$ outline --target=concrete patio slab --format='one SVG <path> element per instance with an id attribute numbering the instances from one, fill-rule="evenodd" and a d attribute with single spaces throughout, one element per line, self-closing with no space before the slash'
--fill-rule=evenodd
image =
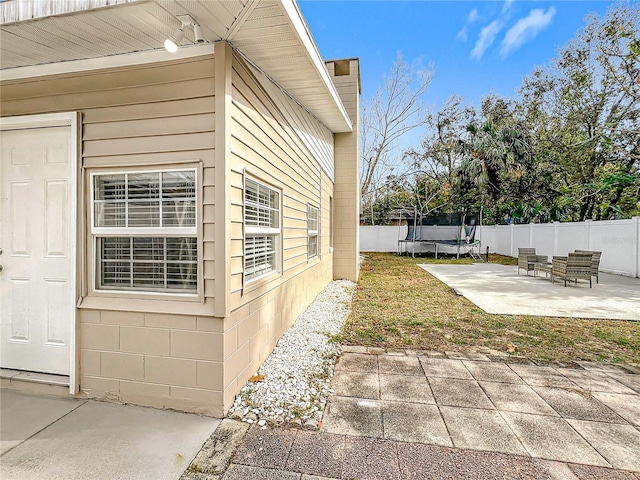
<path id="1" fill-rule="evenodd" d="M 600 466 L 610 466 L 600 454 L 595 450 L 563 419 L 554 417 L 508 412 L 500 412 L 529 454 L 539 458 Z"/>
<path id="2" fill-rule="evenodd" d="M 387 440 L 351 437 L 347 437 L 345 441 L 345 458 L 342 477 L 344 479 L 375 480 L 381 479 L 390 480 L 400 480 L 402 479 L 398 462 L 395 443 Z"/>
<path id="3" fill-rule="evenodd" d="M 501 363 L 473 362 L 475 361 L 463 361 L 463 363 L 477 381 L 499 382 L 503 383 L 520 384 L 524 383 L 524 381 L 506 365 Z"/>
<path id="4" fill-rule="evenodd" d="M 344 435 L 335 435 L 322 432 L 318 433 L 299 431 L 296 436 L 294 441 L 286 463 L 286 470 L 325 477 L 340 478 L 342 471 L 342 465 L 344 457 L 345 439 Z"/>
<path id="5" fill-rule="evenodd" d="M 559 416 L 529 385 L 520 385 L 486 382 L 480 382 L 481 387 L 498 410 L 554 416 Z"/>
<path id="6" fill-rule="evenodd" d="M 592 288 L 584 282 L 564 287 L 562 282 L 553 284 L 541 277 L 518 275 L 518 267 L 486 263 L 476 263 L 467 265 L 421 264 L 419 266 L 455 290 L 488 313 L 497 314 L 584 318 L 598 318 L 640 321 L 640 279 L 600 273 L 600 284 L 594 284 Z"/>
<path id="7" fill-rule="evenodd" d="M 638 395 L 632 396 L 621 394 L 599 392 L 595 392 L 593 396 L 630 423 L 640 428 L 640 398 Z"/>
<path id="8" fill-rule="evenodd" d="M 627 394 L 634 394 L 634 391 L 603 372 L 597 371 L 583 371 L 572 369 L 557 369 L 559 373 L 563 375 L 576 384 L 584 390 L 592 392 L 605 392 Z"/>
<path id="9" fill-rule="evenodd" d="M 431 404 L 436 404 L 428 382 L 424 375 L 420 377 L 416 376 L 387 375 L 379 374 L 380 398 L 384 400 L 398 401 Z"/>
<path id="10" fill-rule="evenodd" d="M 467 408 L 445 407 L 440 407 L 442 414 L 455 447 L 525 455 L 526 452 L 505 421 L 497 411 Z"/>
<path id="11" fill-rule="evenodd" d="M 493 405 L 475 380 L 450 379 L 440 378 L 430 378 L 429 382 L 438 405 L 490 409 L 494 409 Z"/>
<path id="12" fill-rule="evenodd" d="M 428 405 L 415 403 L 395 402 L 382 402 L 382 413 L 384 437 L 388 439 L 406 442 L 419 442 L 445 446 L 452 446 L 447 429 L 438 409 L 435 405 Z"/>
<path id="13" fill-rule="evenodd" d="M 342 371 L 342 370 L 359 372 L 362 373 L 378 373 L 377 355 L 353 353 L 345 353 L 340 358 L 335 366 L 335 371 Z"/>
<path id="14" fill-rule="evenodd" d="M 379 401 L 352 397 L 341 397 L 335 396 L 330 399 L 323 420 L 323 430 L 329 433 L 375 437 L 383 437 L 381 410 L 381 406 Z"/>
<path id="15" fill-rule="evenodd" d="M 378 357 L 378 366 L 380 374 L 393 374 L 417 376 L 424 376 L 424 372 L 417 357 L 408 356 L 398 356 L 384 355 Z"/>
<path id="16" fill-rule="evenodd" d="M 0 443 L 0 453 L 2 454 L 15 447 L 86 402 L 86 400 L 79 400 L 29 395 L 9 390 L 1 389 L 0 394 Z"/>
<path id="17" fill-rule="evenodd" d="M 436 377 L 460 379 L 473 379 L 472 375 L 461 360 L 424 357 L 419 357 L 420 362 L 427 377 Z"/>
<path id="18" fill-rule="evenodd" d="M 375 399 L 379 399 L 379 390 L 378 375 L 374 373 L 361 373 L 342 370 L 335 373 L 330 385 L 335 390 L 335 395 L 347 397 L 354 397 Z"/>
<path id="19" fill-rule="evenodd" d="M 582 420 L 602 421 L 604 422 L 626 424 L 626 421 L 612 410 L 592 396 L 590 393 L 578 390 L 571 390 L 543 387 L 532 387 L 551 407 L 563 417 Z"/>
<path id="20" fill-rule="evenodd" d="M 155 409 L 89 401 L 79 407 L 2 456 L 2 480 L 71 479 L 98 480 L 120 478 L 133 478 L 143 480 L 177 480 L 219 423 L 218 419 Z"/>
<path id="21" fill-rule="evenodd" d="M 577 420 L 567 420 L 570 425 L 588 442 L 615 468 L 640 471 L 640 431 L 629 425 L 619 425 L 596 422 Z"/>

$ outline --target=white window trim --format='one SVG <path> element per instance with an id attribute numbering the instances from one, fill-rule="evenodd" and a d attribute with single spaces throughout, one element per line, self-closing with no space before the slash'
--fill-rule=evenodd
<path id="1" fill-rule="evenodd" d="M 307 257 L 308 261 L 320 258 L 320 208 L 314 204 L 308 203 L 307 206 Z M 315 230 L 309 228 L 310 216 L 309 214 L 311 209 L 315 209 L 316 213 L 316 219 L 315 217 L 316 226 Z M 312 236 L 316 236 L 316 252 L 314 255 L 310 255 L 309 252 L 310 240 Z"/>
<path id="2" fill-rule="evenodd" d="M 261 180 L 244 170 L 243 175 L 243 270 L 242 268 L 243 287 L 251 287 L 261 283 L 266 279 L 272 276 L 282 274 L 282 256 L 283 234 L 282 224 L 283 220 L 283 194 L 282 189 Z M 260 227 L 247 225 L 246 216 L 246 180 L 250 180 L 277 193 L 279 202 L 278 213 L 278 228 Z M 248 236 L 261 236 L 259 235 L 273 236 L 275 240 L 274 249 L 274 269 L 256 277 L 248 279 L 246 271 L 246 262 L 247 258 L 246 253 L 247 242 L 246 241 Z"/>
<path id="3" fill-rule="evenodd" d="M 201 245 L 202 241 L 200 228 L 201 220 L 201 201 L 200 197 L 202 170 L 195 166 L 193 161 L 183 166 L 166 168 L 160 165 L 147 166 L 143 168 L 133 169 L 120 168 L 116 169 L 103 169 L 99 168 L 89 173 L 88 186 L 90 194 L 89 202 L 90 220 L 89 230 L 91 249 L 91 270 L 89 279 L 90 293 L 98 295 L 120 296 L 148 298 L 189 299 L 187 300 L 201 299 L 203 286 L 203 266 Z M 174 172 L 177 171 L 193 171 L 195 175 L 196 194 L 195 199 L 195 225 L 191 227 L 95 227 L 95 199 L 94 178 L 101 175 L 136 174 Z M 197 248 L 197 272 L 195 292 L 183 292 L 167 289 L 148 290 L 129 288 L 99 288 L 99 269 L 97 258 L 98 238 L 103 236 L 122 237 L 192 237 L 196 238 Z"/>

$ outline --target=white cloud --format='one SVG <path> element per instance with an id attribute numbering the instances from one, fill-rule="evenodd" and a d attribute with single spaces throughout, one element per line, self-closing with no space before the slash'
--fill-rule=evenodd
<path id="1" fill-rule="evenodd" d="M 456 40 L 460 40 L 461 41 L 466 42 L 468 38 L 468 29 L 466 25 L 457 33 L 456 38 Z"/>
<path id="2" fill-rule="evenodd" d="M 515 23 L 507 32 L 501 44 L 501 54 L 504 58 L 516 50 L 528 41 L 532 40 L 537 36 L 540 31 L 549 26 L 556 12 L 555 8 L 552 6 L 545 13 L 544 9 L 532 9 L 528 16 L 522 18 Z"/>
<path id="3" fill-rule="evenodd" d="M 492 45 L 497 35 L 503 28 L 503 23 L 498 20 L 494 20 L 489 24 L 482 28 L 479 36 L 473 49 L 470 54 L 472 58 L 479 59 L 483 56 L 484 52 Z"/>
<path id="4" fill-rule="evenodd" d="M 479 17 L 478 10 L 477 8 L 473 8 L 469 13 L 465 24 L 462 29 L 458 32 L 456 36 L 456 40 L 460 40 L 461 41 L 466 42 L 468 38 L 468 26 L 476 21 Z"/>
<path id="5" fill-rule="evenodd" d="M 504 13 L 511 8 L 511 6 L 514 1 L 515 0 L 505 0 L 505 2 L 502 9 L 502 13 Z"/>

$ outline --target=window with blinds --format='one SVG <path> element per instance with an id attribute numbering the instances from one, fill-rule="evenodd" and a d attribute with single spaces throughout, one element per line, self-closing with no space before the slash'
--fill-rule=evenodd
<path id="1" fill-rule="evenodd" d="M 245 235 L 244 242 L 244 269 L 245 281 L 250 281 L 278 271 L 279 248 L 281 235 L 280 222 L 280 192 L 249 177 L 245 177 L 244 208 Z"/>
<path id="2" fill-rule="evenodd" d="M 318 208 L 312 205 L 308 205 L 307 212 L 308 249 L 308 258 L 317 257 L 318 253 L 318 240 L 319 222 L 318 220 L 319 212 Z"/>
<path id="3" fill-rule="evenodd" d="M 92 233 L 95 244 L 96 268 L 96 288 L 106 290 L 124 290 L 196 293 L 198 272 L 196 210 L 196 170 L 191 170 L 92 174 Z"/>

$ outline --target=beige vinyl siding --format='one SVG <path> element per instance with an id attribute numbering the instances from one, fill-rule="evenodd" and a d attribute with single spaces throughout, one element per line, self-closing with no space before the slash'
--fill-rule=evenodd
<path id="1" fill-rule="evenodd" d="M 282 248 L 282 271 L 285 280 L 307 267 L 307 203 L 320 206 L 320 179 L 321 169 L 319 163 L 291 125 L 290 119 L 279 106 L 278 100 L 271 98 L 242 59 L 235 56 L 233 66 L 233 96 L 231 120 L 231 154 L 230 165 L 238 180 L 231 185 L 236 192 L 231 196 L 242 201 L 241 173 L 246 169 L 247 173 L 282 190 L 282 217 L 283 225 Z M 232 243 L 241 245 L 243 241 L 242 215 L 232 215 Z M 240 297 L 240 289 L 232 289 L 232 309 L 247 300 Z M 242 278 L 242 269 L 232 271 L 232 277 Z M 239 225 L 235 236 L 233 225 Z M 242 282 L 232 282 L 242 288 Z"/>
<path id="2" fill-rule="evenodd" d="M 94 280 L 87 274 L 92 257 L 88 224 L 89 173 L 112 167 L 118 169 L 171 169 L 200 162 L 201 206 L 200 280 L 204 298 L 194 301 L 164 301 L 123 297 L 86 296 L 88 291 L 78 292 L 84 297 L 78 313 L 80 389 L 88 396 L 159 407 L 180 409 L 218 416 L 222 415 L 224 337 L 222 320 L 213 316 L 216 265 L 214 227 L 216 221 L 215 198 L 215 112 L 214 57 L 209 56 L 156 64 L 6 82 L 2 82 L 2 116 L 78 111 L 81 117 L 81 162 L 85 170 L 82 175 L 84 198 L 78 198 L 78 211 L 83 213 L 79 235 L 87 240 L 86 248 L 78 248 L 77 266 L 85 287 Z"/>
<path id="3" fill-rule="evenodd" d="M 185 162 L 202 162 L 202 196 L 201 217 L 203 222 L 201 251 L 203 256 L 201 279 L 204 296 L 212 301 L 214 296 L 213 252 L 215 214 L 214 155 L 215 106 L 213 57 L 209 55 L 200 58 L 153 64 L 47 77 L 2 83 L 2 116 L 49 113 L 60 111 L 80 111 L 82 121 L 82 166 L 90 171 L 95 167 L 172 167 Z"/>
<path id="4" fill-rule="evenodd" d="M 332 278 L 332 257 L 329 253 L 324 230 L 328 222 L 329 196 L 333 195 L 333 183 L 320 161 L 322 156 L 333 161 L 333 135 L 313 117 L 295 103 L 275 85 L 265 86 L 268 79 L 254 70 L 237 55 L 233 59 L 232 80 L 232 102 L 229 120 L 231 129 L 230 150 L 228 161 L 228 177 L 230 214 L 231 262 L 231 315 L 225 319 L 224 398 L 225 409 L 230 407 L 234 396 L 271 351 L 280 337 Z M 281 274 L 243 284 L 243 203 L 243 177 L 244 173 L 281 191 L 282 241 Z M 318 257 L 308 260 L 307 249 L 307 207 L 309 203 L 320 209 L 321 244 Z M 320 152 L 328 141 L 332 155 Z M 316 145 L 312 145 L 312 137 L 317 137 Z M 303 131 L 308 138 L 303 140 Z"/>
<path id="5" fill-rule="evenodd" d="M 266 76 L 251 64 L 247 64 L 247 67 L 272 99 L 276 102 L 279 108 L 297 135 L 332 181 L 334 180 L 334 164 L 333 133 L 328 129 L 274 83 L 270 81 Z"/>

